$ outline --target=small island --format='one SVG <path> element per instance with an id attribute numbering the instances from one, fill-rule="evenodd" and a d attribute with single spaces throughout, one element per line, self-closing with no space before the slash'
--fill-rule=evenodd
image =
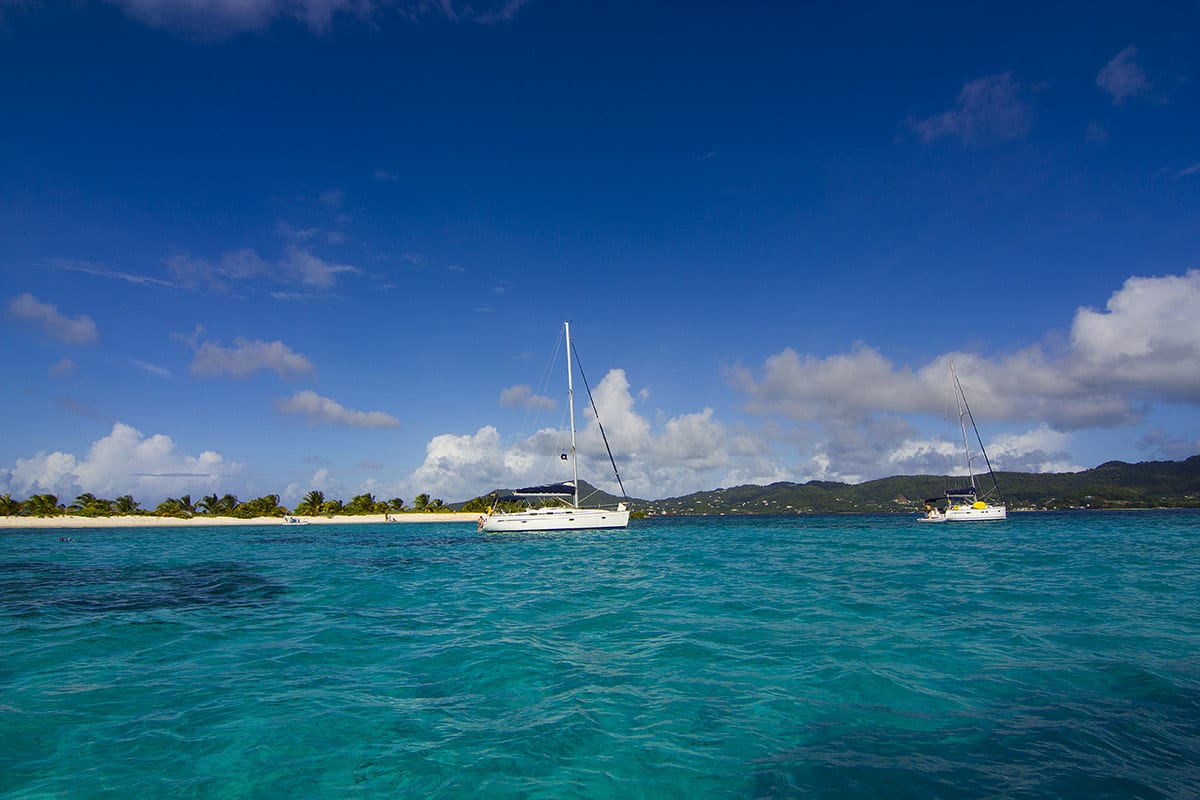
<path id="1" fill-rule="evenodd" d="M 22 500 L 0 495 L 0 528 L 101 527 L 138 527 L 192 525 L 249 525 L 282 524 L 291 519 L 308 524 L 338 524 L 407 522 L 472 522 L 504 493 L 499 489 L 464 502 L 448 503 L 422 493 L 409 505 L 399 497 L 381 500 L 366 492 L 344 502 L 312 489 L 292 510 L 280 504 L 280 496 L 273 494 L 242 501 L 232 494 L 204 496 L 194 502 L 190 495 L 164 498 L 152 511 L 128 494 L 109 500 L 85 492 L 66 504 L 53 494 L 38 494 Z M 1200 508 L 1200 455 L 1181 461 L 1124 462 L 1110 461 L 1095 468 L 1073 473 L 995 473 L 1006 502 L 1013 511 L 1096 510 L 1127 510 L 1165 508 Z M 822 481 L 736 486 L 658 500 L 631 499 L 635 517 L 720 514 L 920 513 L 922 499 L 940 493 L 948 480 L 940 476 L 896 476 L 855 484 Z M 614 502 L 618 499 L 581 481 L 581 485 L 597 503 Z"/>

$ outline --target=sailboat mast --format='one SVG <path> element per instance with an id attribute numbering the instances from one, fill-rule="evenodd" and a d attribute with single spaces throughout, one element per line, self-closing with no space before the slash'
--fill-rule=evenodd
<path id="1" fill-rule="evenodd" d="M 976 488 L 968 437 L 965 428 L 965 418 L 968 412 L 964 410 L 964 395 L 952 360 L 950 365 L 953 381 L 961 431 L 964 444 L 964 452 L 971 488 Z"/>
<path id="2" fill-rule="evenodd" d="M 572 354 L 569 326 L 569 322 L 565 320 L 564 324 L 568 381 L 568 398 L 571 436 L 570 447 L 572 470 L 572 480 L 574 488 L 574 507 L 579 508 L 579 494 L 576 452 L 576 436 L 574 406 Z"/>

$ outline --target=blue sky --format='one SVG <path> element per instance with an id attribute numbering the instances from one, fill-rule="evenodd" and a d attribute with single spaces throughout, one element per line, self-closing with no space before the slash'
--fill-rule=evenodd
<path id="1" fill-rule="evenodd" d="M 0 0 L 0 329 L 6 353 L 0 493 L 133 494 L 145 504 L 184 493 L 281 494 L 288 505 L 309 490 L 410 499 L 421 491 L 451 502 L 545 477 L 560 447 L 546 431 L 563 423 L 562 357 L 545 377 L 564 318 L 571 326 L 629 493 L 646 499 L 771 480 L 858 480 L 952 469 L 955 431 L 944 417 L 948 359 L 954 358 L 994 464 L 1004 470 L 1055 471 L 1200 454 L 1200 3 L 840 4 L 694 4 L 317 0 Z M 582 475 L 611 489 L 599 434 L 581 413 Z"/>

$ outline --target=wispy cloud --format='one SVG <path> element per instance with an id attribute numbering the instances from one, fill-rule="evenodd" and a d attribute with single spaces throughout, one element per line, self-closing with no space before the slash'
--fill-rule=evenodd
<path id="1" fill-rule="evenodd" d="M 48 375 L 53 378 L 60 378 L 65 376 L 74 371 L 77 366 L 73 360 L 69 359 L 61 359 L 48 369 Z"/>
<path id="2" fill-rule="evenodd" d="M 111 269 L 90 262 L 67 259 L 56 258 L 46 261 L 52 268 L 61 270 L 78 272 L 140 285 L 174 286 L 173 282 L 154 277 Z"/>
<path id="3" fill-rule="evenodd" d="M 1200 173 L 1200 163 L 1197 163 L 1181 170 L 1177 173 L 1176 177 L 1183 177 L 1194 174 Z"/>
<path id="4" fill-rule="evenodd" d="M 112 424 L 117 420 L 112 416 L 97 409 L 68 395 L 63 395 L 56 398 L 58 404 L 61 408 L 74 415 L 82 418 L 101 422 L 105 424 Z"/>
<path id="5" fill-rule="evenodd" d="M 225 253 L 215 262 L 182 254 L 174 254 L 165 259 L 169 274 L 181 285 L 187 288 L 220 292 L 228 291 L 230 282 L 246 280 L 270 275 L 274 269 L 272 265 L 260 257 L 253 249 L 245 248 Z"/>
<path id="6" fill-rule="evenodd" d="M 1098 72 L 1095 83 L 1112 96 L 1114 104 L 1120 105 L 1130 98 L 1145 95 L 1150 91 L 1151 85 L 1144 71 L 1133 61 L 1137 53 L 1137 48 L 1131 45 L 1120 52 Z"/>
<path id="7" fill-rule="evenodd" d="M 176 0 L 109 0 L 124 9 L 128 15 L 152 27 L 167 29 L 206 39 L 218 39 L 250 31 L 264 30 L 281 17 L 301 20 L 312 32 L 320 34 L 329 32 L 335 17 L 343 15 L 369 18 L 374 4 L 369 0 L 189 0 L 183 3 Z"/>
<path id="8" fill-rule="evenodd" d="M 410 0 L 393 7 L 396 13 L 415 22 L 425 18 L 443 18 L 456 23 L 470 23 L 482 25 L 496 25 L 510 22 L 530 0 L 484 0 L 484 2 L 462 2 L 462 0 Z"/>
<path id="9" fill-rule="evenodd" d="M 337 21 L 345 19 L 376 25 L 390 16 L 417 22 L 425 18 L 439 18 L 458 23 L 497 25 L 511 21 L 528 0 L 475 0 L 470 3 L 452 0 L 409 0 L 381 3 L 376 0 L 185 0 L 108 0 L 123 9 L 131 17 L 151 27 L 166 29 L 202 39 L 218 40 L 249 32 L 265 30 L 281 18 L 301 21 L 313 34 L 324 35 L 331 31 Z"/>
<path id="10" fill-rule="evenodd" d="M 516 385 L 505 389 L 500 393 L 499 402 L 502 407 L 552 410 L 558 407 L 554 399 L 532 393 L 532 388 L 528 385 Z"/>
<path id="11" fill-rule="evenodd" d="M 1156 428 L 1148 431 L 1139 439 L 1138 444 L 1139 449 L 1150 454 L 1156 459 L 1173 460 L 1183 460 L 1200 452 L 1200 436 L 1179 435 L 1178 432 L 1169 432 Z"/>
<path id="12" fill-rule="evenodd" d="M 82 314 L 70 319 L 60 313 L 54 305 L 39 301 L 31 293 L 24 293 L 10 300 L 8 307 L 9 313 L 16 318 L 30 321 L 40 326 L 47 335 L 69 344 L 89 344 L 95 342 L 99 337 L 97 326 L 88 316 Z"/>
<path id="13" fill-rule="evenodd" d="M 297 246 L 288 246 L 287 251 L 287 259 L 283 263 L 283 268 L 300 279 L 305 284 L 325 288 L 332 286 L 335 282 L 337 275 L 341 273 L 351 273 L 358 274 L 362 271 L 356 266 L 329 262 L 316 256 L 308 250 Z"/>
<path id="14" fill-rule="evenodd" d="M 221 377 L 246 378 L 260 371 L 275 371 L 281 378 L 291 374 L 308 374 L 314 371 L 313 364 L 304 356 L 295 352 L 278 340 L 270 342 L 237 338 L 233 347 L 228 348 L 212 342 L 199 343 L 191 367 L 192 374 L 201 377 Z"/>
<path id="15" fill-rule="evenodd" d="M 909 118 L 908 125 L 923 141 L 930 142 L 943 138 L 956 138 L 971 144 L 995 140 L 1010 140 L 1023 138 L 1033 126 L 1033 113 L 1022 96 L 1023 88 L 1008 72 L 969 81 L 960 91 L 955 107 L 940 114 L 923 118 Z"/>
<path id="16" fill-rule="evenodd" d="M 336 188 L 332 188 L 322 193 L 318 198 L 320 203 L 330 209 L 339 209 L 343 206 L 345 198 L 345 194 L 343 190 Z"/>
<path id="17" fill-rule="evenodd" d="M 381 411 L 358 411 L 345 408 L 341 403 L 308 390 L 296 392 L 292 397 L 276 400 L 276 408 L 282 413 L 302 415 L 316 423 L 337 425 L 360 428 L 393 428 L 399 426 L 399 421 L 391 415 Z"/>
<path id="18" fill-rule="evenodd" d="M 320 233 L 320 229 L 315 227 L 307 228 L 298 228 L 283 221 L 279 221 L 276 226 L 276 231 L 281 237 L 290 242 L 304 242 L 310 240 Z"/>
<path id="19" fill-rule="evenodd" d="M 167 368 L 137 359 L 130 359 L 134 366 L 147 373 L 163 379 L 170 379 L 172 375 L 171 371 Z"/>
<path id="20" fill-rule="evenodd" d="M 227 252 L 215 261 L 178 254 L 167 257 L 167 269 L 179 284 L 193 289 L 226 293 L 234 282 L 262 279 L 292 283 L 297 280 L 306 285 L 321 288 L 333 287 L 339 274 L 358 274 L 362 272 L 358 266 L 330 262 L 314 254 L 311 250 L 296 243 L 291 243 L 285 249 L 285 257 L 277 262 L 270 262 L 262 258 L 251 248 Z M 316 231 L 294 229 L 289 227 L 279 230 L 298 242 L 315 235 Z"/>

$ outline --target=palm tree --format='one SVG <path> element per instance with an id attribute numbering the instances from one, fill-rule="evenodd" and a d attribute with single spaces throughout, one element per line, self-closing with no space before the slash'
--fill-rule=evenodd
<path id="1" fill-rule="evenodd" d="M 354 497 L 345 507 L 345 512 L 349 514 L 365 514 L 374 513 L 375 509 L 375 500 L 373 495 L 369 493 L 365 493 Z"/>
<path id="2" fill-rule="evenodd" d="M 24 504 L 24 509 L 29 515 L 42 517 L 49 516 L 54 516 L 62 513 L 63 509 L 59 506 L 57 496 L 52 494 L 40 494 L 31 496 Z"/>
<path id="3" fill-rule="evenodd" d="M 430 496 L 426 493 L 421 493 L 413 500 L 414 509 L 415 511 L 422 512 L 426 510 L 430 501 Z"/>
<path id="4" fill-rule="evenodd" d="M 190 503 L 190 497 L 186 498 L 189 502 L 186 505 L 183 498 L 171 498 L 167 497 L 156 508 L 154 513 L 160 516 L 187 516 Z"/>
<path id="5" fill-rule="evenodd" d="M 234 512 L 237 517 L 248 518 L 264 516 L 285 516 L 289 511 L 284 507 L 279 505 L 279 495 L 268 495 L 238 504 Z"/>
<path id="6" fill-rule="evenodd" d="M 311 490 L 296 508 L 296 513 L 307 515 L 315 515 L 321 513 L 321 508 L 325 501 L 325 496 L 323 492 L 319 490 Z"/>
<path id="7" fill-rule="evenodd" d="M 79 512 L 83 511 L 90 505 L 96 501 L 95 495 L 91 493 L 84 493 L 76 497 L 74 502 L 67 506 L 67 510 L 73 512 Z"/>
<path id="8" fill-rule="evenodd" d="M 97 497 L 91 493 L 84 493 L 76 497 L 74 502 L 66 507 L 68 512 L 86 516 L 106 516 L 112 514 L 112 507 L 113 501 Z"/>
<path id="9" fill-rule="evenodd" d="M 113 512 L 112 505 L 113 501 L 102 498 L 97 498 L 83 513 L 92 516 L 110 516 Z"/>
<path id="10" fill-rule="evenodd" d="M 196 507 L 205 513 L 211 515 L 215 513 L 219 505 L 219 498 L 214 493 L 201 498 L 201 500 L 197 502 Z"/>
<path id="11" fill-rule="evenodd" d="M 405 505 L 405 501 L 397 496 L 387 501 L 386 510 L 390 512 L 399 512 L 404 510 Z"/>
<path id="12" fill-rule="evenodd" d="M 227 493 L 220 498 L 218 505 L 218 514 L 227 516 L 232 515 L 239 504 L 238 498 L 235 495 Z"/>
<path id="13" fill-rule="evenodd" d="M 133 499 L 131 495 L 126 494 L 113 501 L 113 509 L 119 514 L 126 515 L 131 514 L 138 509 L 139 503 Z"/>
<path id="14" fill-rule="evenodd" d="M 0 516 L 15 516 L 20 514 L 24 505 L 21 501 L 13 500 L 9 493 L 5 493 L 0 499 Z"/>

